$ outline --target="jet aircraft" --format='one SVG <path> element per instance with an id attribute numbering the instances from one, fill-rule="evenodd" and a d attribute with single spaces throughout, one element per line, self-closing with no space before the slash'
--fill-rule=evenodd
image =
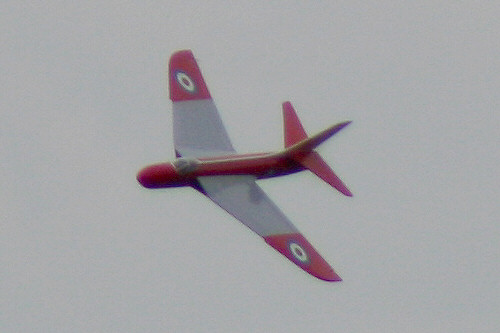
<path id="1" fill-rule="evenodd" d="M 173 104 L 173 131 L 175 152 L 177 159 L 172 162 L 155 164 L 146 167 L 137 174 L 137 180 L 142 186 L 153 189 L 189 186 L 199 191 L 264 239 L 266 243 L 275 249 L 303 270 L 320 279 L 327 281 L 342 281 L 339 276 L 257 184 L 256 180 L 286 175 L 305 170 L 309 170 L 344 195 L 353 196 L 349 190 L 322 158 L 314 149 L 320 144 L 348 125 L 350 121 L 338 123 L 310 137 L 306 133 L 291 103 L 286 101 L 282 105 L 284 128 L 284 150 L 276 152 L 245 154 L 238 154 L 233 147 L 192 52 L 187 49 L 172 54 L 169 63 L 169 84 L 170 98 Z"/>

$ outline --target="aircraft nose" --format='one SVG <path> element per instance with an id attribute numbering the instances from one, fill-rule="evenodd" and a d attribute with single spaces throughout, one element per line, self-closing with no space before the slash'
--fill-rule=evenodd
<path id="1" fill-rule="evenodd" d="M 152 165 L 146 167 L 139 171 L 136 177 L 138 182 L 143 186 L 147 188 L 159 188 L 175 186 L 178 180 L 178 176 L 173 167 L 170 163 L 162 163 L 158 164 Z"/>
<path id="2" fill-rule="evenodd" d="M 158 183 L 161 179 L 160 180 L 161 177 L 162 171 L 160 167 L 156 165 L 154 165 L 146 167 L 139 171 L 136 177 L 138 182 L 144 187 L 149 188 L 154 188 L 158 187 Z"/>
<path id="3" fill-rule="evenodd" d="M 151 180 L 147 168 L 145 168 L 140 171 L 137 174 L 136 178 L 139 183 L 143 186 L 147 188 L 148 186 L 149 188 L 151 184 Z"/>

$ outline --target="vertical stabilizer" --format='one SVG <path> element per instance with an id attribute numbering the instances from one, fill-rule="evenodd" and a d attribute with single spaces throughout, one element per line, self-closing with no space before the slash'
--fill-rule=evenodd
<path id="1" fill-rule="evenodd" d="M 287 148 L 301 141 L 302 141 L 308 137 L 294 109 L 291 103 L 288 101 L 282 104 L 283 113 L 284 129 L 284 144 L 285 148 Z"/>

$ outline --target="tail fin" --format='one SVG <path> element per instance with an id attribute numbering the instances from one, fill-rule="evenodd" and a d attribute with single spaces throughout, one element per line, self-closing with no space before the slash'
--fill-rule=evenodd
<path id="1" fill-rule="evenodd" d="M 324 181 L 346 196 L 353 196 L 347 187 L 333 171 L 317 152 L 313 149 L 351 123 L 350 121 L 344 122 L 334 125 L 315 135 L 309 138 L 306 133 L 297 115 L 290 102 L 283 103 L 284 133 L 285 154 L 307 169 L 308 169 Z"/>
<path id="2" fill-rule="evenodd" d="M 285 149 L 299 142 L 304 140 L 308 137 L 294 109 L 291 103 L 288 101 L 282 104 L 283 113 L 284 129 L 284 143 Z"/>

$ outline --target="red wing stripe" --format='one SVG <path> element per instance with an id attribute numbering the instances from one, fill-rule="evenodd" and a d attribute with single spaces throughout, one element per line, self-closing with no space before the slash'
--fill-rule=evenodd
<path id="1" fill-rule="evenodd" d="M 264 239 L 267 243 L 302 269 L 314 276 L 320 279 L 328 281 L 340 281 L 342 280 L 306 239 L 304 236 L 299 233 L 293 233 L 289 234 L 272 235 L 264 237 Z"/>

